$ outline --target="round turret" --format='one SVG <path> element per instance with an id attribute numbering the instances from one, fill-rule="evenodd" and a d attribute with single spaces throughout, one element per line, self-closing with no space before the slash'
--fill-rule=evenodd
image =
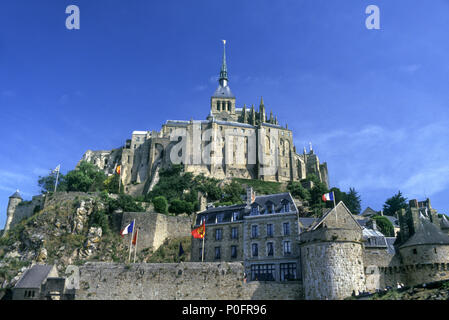
<path id="1" fill-rule="evenodd" d="M 419 225 L 415 233 L 403 244 L 399 248 L 399 250 L 405 270 L 408 285 L 415 285 L 437 281 L 449 279 L 449 236 L 441 231 L 434 223 L 425 218 L 421 218 Z"/>
<path id="2" fill-rule="evenodd" d="M 19 190 L 17 190 L 14 194 L 9 197 L 9 200 L 7 210 L 7 218 L 6 223 L 4 229 L 3 236 L 5 236 L 7 232 L 10 228 L 12 222 L 14 218 L 14 214 L 17 207 L 23 200 L 19 192 Z"/>
<path id="3" fill-rule="evenodd" d="M 300 235 L 301 258 L 304 292 L 305 299 L 320 300 L 326 300 L 343 299 L 350 296 L 354 293 L 364 292 L 366 288 L 363 258 L 362 230 L 342 201 L 341 201 L 336 207 L 328 212 L 316 223 L 310 227 L 308 231 Z"/>

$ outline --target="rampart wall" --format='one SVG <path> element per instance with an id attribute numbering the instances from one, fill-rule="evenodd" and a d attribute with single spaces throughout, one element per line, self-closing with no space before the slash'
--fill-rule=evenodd
<path id="1" fill-rule="evenodd" d="M 107 263 L 88 263 L 80 267 L 80 288 L 76 293 L 77 300 L 169 300 L 228 300 L 232 299 L 243 300 L 257 299 L 262 300 L 290 300 L 302 298 L 302 284 L 298 281 L 285 283 L 273 282 L 253 282 L 245 283 L 243 280 L 244 268 L 241 262 L 223 263 L 210 263 L 188 262 L 186 263 L 164 263 L 148 264 L 144 263 L 131 265 Z"/>

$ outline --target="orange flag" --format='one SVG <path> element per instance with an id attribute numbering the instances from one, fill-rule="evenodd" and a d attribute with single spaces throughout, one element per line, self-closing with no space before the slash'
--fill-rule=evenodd
<path id="1" fill-rule="evenodd" d="M 121 165 L 119 165 L 118 167 L 117 165 L 116 172 L 116 173 L 120 175 L 121 171 Z"/>
<path id="2" fill-rule="evenodd" d="M 202 224 L 197 228 L 191 231 L 192 236 L 195 238 L 200 239 L 204 238 L 205 234 L 205 220 L 203 220 Z"/>

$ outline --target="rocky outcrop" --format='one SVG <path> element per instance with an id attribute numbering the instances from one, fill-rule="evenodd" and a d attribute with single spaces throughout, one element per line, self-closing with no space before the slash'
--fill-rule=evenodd
<path id="1" fill-rule="evenodd" d="M 87 224 L 89 216 L 93 211 L 94 207 L 94 203 L 92 198 L 87 200 L 81 200 L 81 201 L 78 208 L 77 208 L 74 216 L 72 229 L 74 233 L 80 234 L 83 230 L 84 228 Z"/>

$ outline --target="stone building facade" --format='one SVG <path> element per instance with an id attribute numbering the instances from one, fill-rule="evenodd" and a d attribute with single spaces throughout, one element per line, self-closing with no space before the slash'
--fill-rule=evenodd
<path id="1" fill-rule="evenodd" d="M 245 271 L 249 281 L 257 280 L 276 281 L 286 281 L 299 280 L 300 276 L 298 236 L 299 232 L 298 223 L 298 211 L 294 201 L 289 193 L 276 194 L 263 196 L 256 196 L 250 188 L 246 204 L 208 209 L 198 214 L 194 227 L 198 227 L 205 218 L 206 225 L 206 235 L 204 239 L 204 261 L 244 261 Z M 192 239 L 192 252 L 191 257 L 192 261 L 203 261 L 203 239 Z"/>
<path id="2" fill-rule="evenodd" d="M 210 110 L 206 120 L 168 120 L 159 131 L 134 131 L 123 147 L 118 149 L 97 151 L 88 150 L 81 159 L 93 163 L 108 174 L 113 174 L 116 167 L 121 164 L 121 179 L 127 193 L 135 195 L 145 194 L 157 183 L 159 170 L 173 163 L 183 163 L 187 172 L 199 173 L 219 179 L 236 177 L 241 178 L 280 181 L 302 180 L 312 173 L 329 186 L 327 164 L 321 162 L 312 149 L 298 153 L 294 145 L 293 134 L 287 125 L 281 126 L 271 110 L 269 116 L 262 98 L 257 111 L 254 106 L 237 108 L 236 99 L 229 86 L 226 60 L 224 51 L 218 87 L 210 99 Z"/>

